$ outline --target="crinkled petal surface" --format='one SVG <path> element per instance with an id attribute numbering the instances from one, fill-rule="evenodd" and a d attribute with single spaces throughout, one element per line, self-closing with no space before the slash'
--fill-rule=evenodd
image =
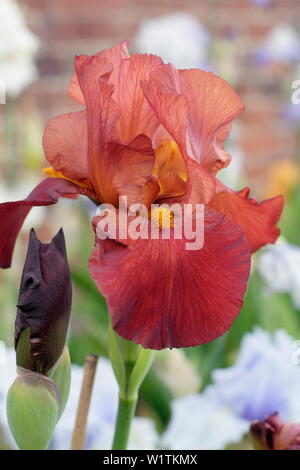
<path id="1" fill-rule="evenodd" d="M 76 59 L 76 67 L 78 79 L 85 98 L 87 109 L 88 135 L 88 161 L 90 178 L 100 201 L 117 205 L 119 196 L 127 195 L 129 204 L 141 201 L 142 187 L 150 176 L 155 161 L 150 139 L 144 135 L 140 135 L 128 144 L 122 144 L 115 140 L 113 128 L 119 116 L 119 111 L 115 102 L 112 98 L 113 86 L 108 83 L 109 73 L 104 73 L 106 64 L 96 56 L 92 57 L 81 56 Z"/>
<path id="2" fill-rule="evenodd" d="M 144 95 L 141 82 L 150 78 L 150 75 L 156 71 L 163 62 L 158 56 L 143 54 L 137 54 L 127 59 L 122 61 L 120 65 L 120 73 L 117 82 L 114 83 L 114 90 L 113 97 L 119 107 L 120 113 L 120 118 L 117 124 L 118 134 L 121 141 L 126 143 L 131 141 L 138 135 L 142 133 L 151 138 L 160 124 Z"/>
<path id="3" fill-rule="evenodd" d="M 254 199 L 249 197 L 249 187 L 239 192 L 225 191 L 217 192 L 209 204 L 210 207 L 228 216 L 231 220 L 240 225 L 244 232 L 252 253 L 264 245 L 270 243 L 274 243 L 280 234 L 280 231 L 276 224 L 278 222 L 282 212 L 284 202 L 282 196 L 278 196 L 271 199 L 265 200 L 259 203 Z"/>
<path id="4" fill-rule="evenodd" d="M 210 72 L 195 69 L 187 70 L 176 70 L 171 64 L 160 66 L 151 76 L 149 81 L 145 80 L 142 85 L 146 98 L 160 121 L 170 134 L 175 139 L 183 153 L 201 163 L 204 168 L 213 173 L 227 166 L 231 160 L 230 154 L 224 150 L 222 143 L 229 135 L 232 121 L 243 111 L 244 107 L 239 97 L 227 82 Z"/>
<path id="5" fill-rule="evenodd" d="M 187 347 L 209 342 L 221 335 L 229 328 L 241 308 L 249 274 L 250 260 L 249 249 L 241 229 L 227 218 L 210 209 L 206 209 L 205 222 L 204 247 L 196 251 L 185 250 L 185 239 L 141 240 L 127 246 L 109 239 L 98 240 L 89 264 L 90 274 L 107 300 L 114 329 L 123 337 L 141 344 L 146 348 L 159 349 L 170 347 Z"/>
<path id="6" fill-rule="evenodd" d="M 149 80 L 142 81 L 142 85 L 145 96 L 159 121 L 172 137 L 178 145 L 184 158 L 187 153 L 186 145 L 187 135 L 188 103 L 186 98 L 180 91 L 178 72 L 172 65 L 168 64 L 160 67 L 153 73 Z"/>
<path id="7" fill-rule="evenodd" d="M 204 167 L 213 172 L 225 167 L 230 163 L 231 157 L 222 147 L 222 143 L 229 135 L 231 122 L 244 110 L 244 106 L 238 95 L 226 81 L 212 73 L 196 69 L 180 70 L 179 73 L 181 91 L 187 99 L 189 104 L 188 131 L 189 140 L 194 158 L 201 162 Z"/>
<path id="8" fill-rule="evenodd" d="M 144 95 L 141 85 L 141 81 L 150 78 L 150 74 L 156 69 L 163 64 L 162 60 L 157 56 L 144 54 L 136 54 L 130 57 L 127 48 L 128 43 L 124 41 L 110 49 L 102 51 L 94 56 L 94 60 L 104 60 L 113 68 L 107 82 L 112 85 L 113 97 L 119 108 L 120 112 L 120 118 L 117 124 L 118 134 L 120 141 L 124 143 L 130 142 L 138 135 L 142 133 L 151 137 L 159 124 L 155 115 L 152 111 Z M 80 85 L 80 78 L 77 73 L 72 78 L 69 90 L 71 96 L 82 104 L 86 104 L 86 97 Z"/>
<path id="9" fill-rule="evenodd" d="M 120 67 L 123 59 L 129 58 L 129 54 L 127 49 L 128 43 L 127 41 L 122 41 L 115 46 L 109 49 L 101 51 L 95 55 L 100 59 L 106 59 L 113 67 L 112 73 L 110 79 L 111 83 L 115 84 L 119 81 Z M 72 77 L 69 89 L 69 95 L 81 104 L 85 104 L 85 99 L 81 90 L 76 73 Z"/>
<path id="10" fill-rule="evenodd" d="M 72 179 L 88 179 L 89 177 L 87 147 L 87 120 L 86 111 L 65 114 L 54 118 L 47 125 L 43 138 L 43 147 L 46 158 L 51 165 L 56 171 L 60 171 L 66 176 Z"/>
<path id="11" fill-rule="evenodd" d="M 151 176 L 151 172 L 153 167 L 154 157 L 150 140 L 145 136 L 141 135 L 128 145 L 116 144 L 108 144 L 106 149 L 111 158 L 107 160 L 107 176 L 110 180 L 110 196 L 107 191 L 105 201 L 113 203 L 117 208 L 118 204 L 118 197 L 122 196 L 126 196 L 128 205 L 141 202 L 148 202 L 143 200 L 144 186 Z"/>

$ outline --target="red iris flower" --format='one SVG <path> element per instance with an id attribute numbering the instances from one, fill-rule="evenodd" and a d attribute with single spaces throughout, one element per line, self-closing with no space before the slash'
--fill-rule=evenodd
<path id="1" fill-rule="evenodd" d="M 83 110 L 59 116 L 51 120 L 46 129 L 43 142 L 46 157 L 51 166 L 45 172 L 49 177 L 37 186 L 25 200 L 0 205 L 0 261 L 2 267 L 9 267 L 15 241 L 24 219 L 32 206 L 55 204 L 59 197 L 74 194 L 84 194 L 97 203 L 109 203 L 118 208 L 119 196 L 127 196 L 128 204 L 142 203 L 149 207 L 154 202 L 175 201 L 181 204 L 200 203 L 205 205 L 204 245 L 202 249 L 189 251 L 185 249 L 185 239 L 99 240 L 96 235 L 96 243 L 89 264 L 90 273 L 108 303 L 114 329 L 122 336 L 141 344 L 146 348 L 185 347 L 208 342 L 223 334 L 227 330 L 240 311 L 248 280 L 250 264 L 250 253 L 267 243 L 274 242 L 280 233 L 276 225 L 282 211 L 283 199 L 278 197 L 259 203 L 249 197 L 249 188 L 235 192 L 224 186 L 216 177 L 217 172 L 229 164 L 232 156 L 223 149 L 223 142 L 228 137 L 232 121 L 243 111 L 243 103 L 229 84 L 212 73 L 196 69 L 178 70 L 155 55 L 137 54 L 129 57 L 126 41 L 93 56 L 80 56 L 75 59 L 75 72 L 68 94 L 84 106 Z"/>

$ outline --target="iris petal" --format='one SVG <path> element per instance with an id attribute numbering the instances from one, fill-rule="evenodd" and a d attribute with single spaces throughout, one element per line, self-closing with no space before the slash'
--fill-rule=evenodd
<path id="1" fill-rule="evenodd" d="M 156 349 L 191 346 L 208 342 L 223 334 L 228 329 L 241 308 L 249 274 L 250 258 L 248 246 L 241 229 L 227 218 L 210 209 L 206 209 L 205 222 L 204 247 L 196 251 L 185 250 L 185 239 L 179 240 L 172 238 L 168 240 L 138 240 L 135 244 L 123 245 L 112 240 L 98 240 L 90 260 L 89 267 L 92 277 L 107 300 L 114 329 L 123 337 L 141 344 L 146 348 Z"/>
<path id="2" fill-rule="evenodd" d="M 264 245 L 270 243 L 274 243 L 280 234 L 280 230 L 276 225 L 282 213 L 284 201 L 281 195 L 258 203 L 255 199 L 249 197 L 249 188 L 245 188 L 239 192 L 235 192 L 230 190 L 224 190 L 216 193 L 212 200 L 210 201 L 209 206 L 218 211 L 226 215 L 234 222 L 240 225 L 244 232 L 252 253 Z"/>
<path id="3" fill-rule="evenodd" d="M 0 217 L 1 221 L 0 230 L 0 268 L 6 268 L 10 267 L 16 239 L 25 219 L 33 206 L 47 206 L 55 204 L 58 201 L 59 197 L 77 194 L 85 194 L 90 197 L 94 197 L 91 192 L 80 187 L 75 184 L 63 179 L 50 178 L 41 182 L 29 195 L 26 199 L 20 201 L 8 202 L 0 204 Z"/>

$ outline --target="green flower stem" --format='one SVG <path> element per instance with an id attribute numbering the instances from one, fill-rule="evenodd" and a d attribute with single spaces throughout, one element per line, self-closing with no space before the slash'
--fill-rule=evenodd
<path id="1" fill-rule="evenodd" d="M 109 355 L 114 373 L 115 376 L 119 385 L 120 394 L 126 395 L 126 375 L 125 364 L 121 352 L 119 345 L 118 336 L 113 330 L 110 324 L 109 331 Z"/>
<path id="2" fill-rule="evenodd" d="M 129 399 L 125 399 L 120 396 L 119 403 L 118 412 L 113 443 L 112 450 L 125 450 L 127 447 L 131 424 L 135 411 L 137 402 L 137 398 Z"/>
<path id="3" fill-rule="evenodd" d="M 132 399 L 138 396 L 139 390 L 141 385 L 149 370 L 152 365 L 154 359 L 155 353 L 153 350 L 145 349 L 141 349 L 141 350 L 135 363 L 128 381 L 127 390 L 127 396 Z"/>
<path id="4" fill-rule="evenodd" d="M 110 324 L 109 333 L 109 354 L 114 372 L 119 385 L 119 404 L 112 450 L 125 450 L 127 447 L 131 424 L 136 408 L 140 387 L 150 368 L 154 359 L 154 351 L 145 349 L 135 343 L 125 340 L 116 334 Z"/>
<path id="5" fill-rule="evenodd" d="M 131 424 L 135 411 L 140 387 L 153 362 L 154 356 L 154 351 L 143 349 L 141 349 L 135 363 L 131 362 L 125 363 L 127 379 L 125 394 L 120 386 L 119 404 L 118 411 L 112 450 L 125 450 L 127 447 Z"/>

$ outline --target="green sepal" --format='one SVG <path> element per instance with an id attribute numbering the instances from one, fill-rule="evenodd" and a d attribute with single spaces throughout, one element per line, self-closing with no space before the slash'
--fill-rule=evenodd
<path id="1" fill-rule="evenodd" d="M 66 406 L 69 395 L 71 382 L 71 362 L 69 352 L 67 346 L 65 346 L 64 350 L 61 356 L 48 375 L 48 377 L 54 381 L 58 389 L 60 398 L 60 403 L 59 418 L 60 418 Z"/>
<path id="2" fill-rule="evenodd" d="M 155 351 L 148 349 L 144 349 L 142 348 L 139 353 L 138 357 L 135 363 L 129 378 L 127 389 L 127 399 L 133 399 L 137 398 L 139 391 L 141 385 L 148 372 L 152 365 L 155 355 Z"/>
<path id="3" fill-rule="evenodd" d="M 56 384 L 49 378 L 41 374 L 18 368 L 18 375 L 8 392 L 7 399 L 7 415 L 9 426 L 17 444 L 21 450 L 42 450 L 47 449 L 52 437 L 59 415 L 60 406 L 59 393 Z"/>
<path id="4" fill-rule="evenodd" d="M 31 349 L 31 334 L 30 329 L 31 328 L 27 327 L 20 334 L 18 342 L 16 346 L 16 361 L 18 366 L 24 369 L 31 370 L 32 366 Z"/>

